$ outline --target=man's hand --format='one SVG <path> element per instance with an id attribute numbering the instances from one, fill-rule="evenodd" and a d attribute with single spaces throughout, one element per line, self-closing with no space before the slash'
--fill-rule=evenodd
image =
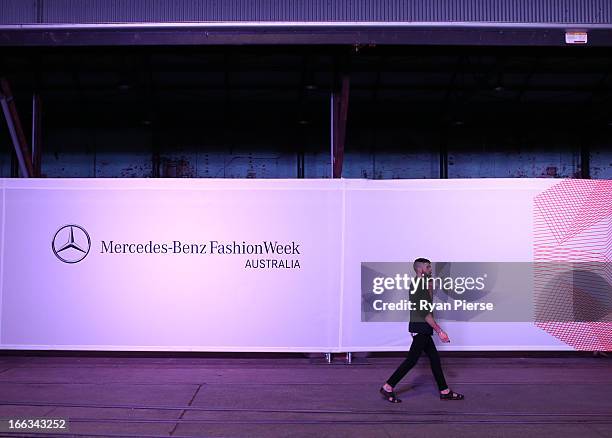
<path id="1" fill-rule="evenodd" d="M 449 343 L 450 342 L 450 338 L 448 337 L 447 333 L 442 330 L 441 330 L 437 333 L 441 341 L 445 343 Z"/>

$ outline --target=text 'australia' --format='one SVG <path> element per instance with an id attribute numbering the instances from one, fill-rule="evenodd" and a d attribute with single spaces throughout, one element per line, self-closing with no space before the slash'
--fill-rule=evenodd
<path id="1" fill-rule="evenodd" d="M 301 267 L 298 259 L 294 259 L 248 259 L 245 264 L 245 268 L 250 269 L 300 269 Z"/>

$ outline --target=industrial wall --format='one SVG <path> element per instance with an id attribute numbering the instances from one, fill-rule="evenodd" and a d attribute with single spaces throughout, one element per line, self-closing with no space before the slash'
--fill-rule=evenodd
<path id="1" fill-rule="evenodd" d="M 115 132 L 103 129 L 89 130 L 76 127 L 72 129 L 56 130 L 47 133 L 42 163 L 43 176 L 56 178 L 91 177 L 111 178 L 152 177 L 155 164 L 159 177 L 222 178 L 298 178 L 299 156 L 290 141 L 283 145 L 273 144 L 269 147 L 247 143 L 234 145 L 181 142 L 179 138 L 169 139 L 156 160 L 151 132 L 143 127 Z M 465 138 L 458 134 L 448 149 L 448 178 L 524 177 L 529 178 L 572 178 L 580 176 L 580 152 L 578 147 L 561 134 L 551 138 L 537 137 L 529 141 L 494 139 Z M 345 178 L 387 179 L 408 178 L 440 178 L 439 141 L 429 133 L 401 132 L 374 133 L 366 130 L 358 141 L 347 143 L 343 174 Z M 594 179 L 612 179 L 612 131 L 608 138 L 603 138 L 590 148 L 590 176 Z M 331 173 L 329 149 L 323 138 L 320 143 L 309 146 L 312 151 L 304 153 L 304 178 L 329 178 Z M 11 177 L 11 143 L 3 134 L 0 158 L 0 177 Z"/>

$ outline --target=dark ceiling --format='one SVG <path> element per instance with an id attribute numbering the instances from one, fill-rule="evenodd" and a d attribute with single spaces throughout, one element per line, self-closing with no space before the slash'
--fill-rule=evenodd
<path id="1" fill-rule="evenodd" d="M 264 125 L 267 130 L 290 131 L 298 127 L 324 134 L 329 128 L 329 95 L 344 73 L 350 76 L 349 132 L 365 125 L 386 129 L 405 127 L 436 129 L 447 126 L 481 129 L 494 129 L 499 126 L 515 128 L 524 127 L 609 129 L 612 123 L 611 90 L 612 52 L 608 49 L 577 47 L 562 48 L 400 47 L 235 47 L 7 48 L 0 53 L 0 71 L 9 80 L 23 119 L 29 120 L 32 93 L 36 91 L 42 97 L 44 130 L 65 127 L 94 127 L 123 128 L 145 126 L 152 129 L 193 130 L 237 130 Z"/>

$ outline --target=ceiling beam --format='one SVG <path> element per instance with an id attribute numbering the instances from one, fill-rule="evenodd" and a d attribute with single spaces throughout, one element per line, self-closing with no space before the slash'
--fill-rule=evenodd
<path id="1" fill-rule="evenodd" d="M 203 23 L 199 25 L 188 24 L 184 26 L 173 23 L 153 23 L 145 28 L 134 25 L 115 25 L 107 26 L 100 24 L 68 26 L 40 25 L 0 25 L 0 46 L 147 46 L 234 45 L 350 45 L 367 46 L 371 45 L 474 46 L 566 46 L 565 37 L 567 24 L 536 26 L 523 25 L 505 26 L 501 23 L 490 23 L 480 26 L 476 23 L 465 23 L 461 26 L 444 23 L 412 26 L 408 23 L 364 23 L 359 25 L 348 23 L 336 26 L 321 24 L 301 25 L 282 23 L 278 25 L 242 26 L 236 23 Z M 589 25 L 588 47 L 612 47 L 612 25 Z"/>

